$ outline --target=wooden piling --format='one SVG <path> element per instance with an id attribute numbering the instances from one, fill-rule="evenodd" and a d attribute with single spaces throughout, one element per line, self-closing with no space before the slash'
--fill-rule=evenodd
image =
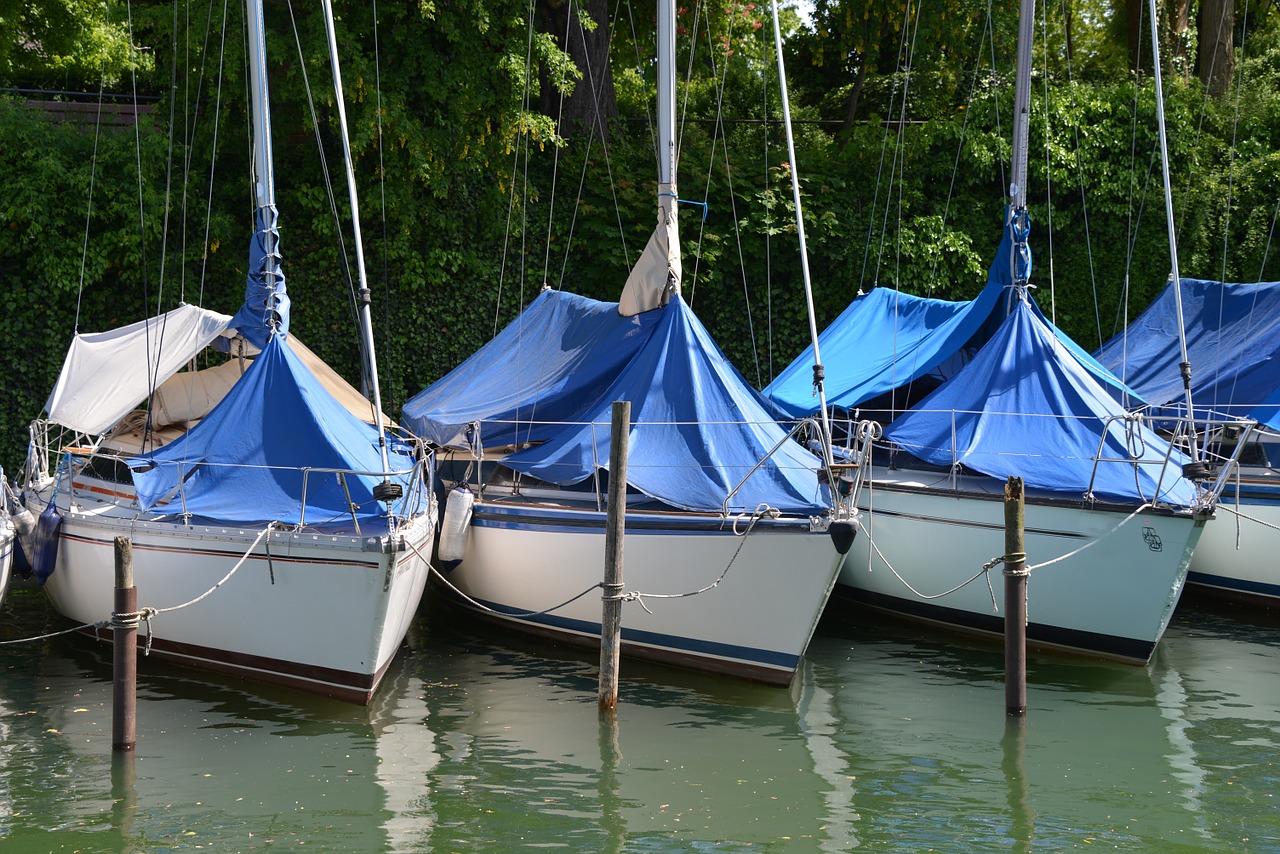
<path id="1" fill-rule="evenodd" d="M 623 546 L 626 504 L 626 476 L 631 407 L 629 401 L 614 401 L 612 409 L 611 439 L 602 616 L 600 650 L 600 668 L 598 702 L 602 710 L 616 710 L 617 701 L 623 579 Z"/>
<path id="2" fill-rule="evenodd" d="M 1024 492 L 1022 479 L 1010 476 L 1005 486 L 1005 556 L 1003 564 L 1005 583 L 1005 661 L 1006 715 L 1022 717 L 1026 712 L 1026 655 L 1027 587 L 1028 574 L 1024 542 Z"/>
<path id="3" fill-rule="evenodd" d="M 116 537 L 114 541 L 115 551 L 115 575 L 114 612 L 112 621 L 114 662 L 113 671 L 113 751 L 133 751 L 136 745 L 137 601 L 137 590 L 134 585 L 131 541 L 125 537 Z"/>

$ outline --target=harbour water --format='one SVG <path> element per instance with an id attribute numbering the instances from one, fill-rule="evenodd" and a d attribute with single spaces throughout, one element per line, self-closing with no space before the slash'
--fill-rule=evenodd
<path id="1" fill-rule="evenodd" d="M 572 851 L 829 852 L 862 849 L 909 851 L 1280 851 L 1280 622 L 1253 614 L 1185 602 L 1151 665 L 1144 668 L 1059 656 L 1030 656 L 1026 724 L 1006 724 L 1001 648 L 862 613 L 825 621 L 794 687 L 782 691 L 624 661 L 617 722 L 602 721 L 596 709 L 596 660 L 590 655 L 497 633 L 427 603 L 373 705 L 359 708 L 144 661 L 139 666 L 137 753 L 129 760 L 111 754 L 111 649 L 74 635 L 0 649 L 0 852 L 310 851 L 503 852 L 531 849 Z M 18 583 L 0 611 L 0 639 L 22 638 L 63 627 L 30 583 Z"/>

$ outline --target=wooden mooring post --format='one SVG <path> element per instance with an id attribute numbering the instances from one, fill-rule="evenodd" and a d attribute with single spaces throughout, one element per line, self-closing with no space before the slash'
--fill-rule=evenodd
<path id="1" fill-rule="evenodd" d="M 1006 715 L 1021 717 L 1026 714 L 1026 656 L 1027 588 L 1028 574 L 1024 542 L 1024 521 L 1025 505 L 1023 479 L 1010 476 L 1005 486 L 1005 555 L 1003 565 L 1005 584 L 1005 661 Z"/>
<path id="2" fill-rule="evenodd" d="M 626 475 L 631 406 L 629 401 L 614 401 L 612 409 L 611 438 L 602 616 L 600 647 L 600 668 L 598 701 L 601 710 L 615 710 L 617 702 L 623 580 L 623 547 L 626 505 Z"/>
<path id="3" fill-rule="evenodd" d="M 113 751 L 133 751 L 136 745 L 137 603 L 137 590 L 134 585 L 131 541 L 125 537 L 116 537 L 114 541 L 115 551 L 115 572 L 114 611 L 112 620 L 113 640 Z"/>

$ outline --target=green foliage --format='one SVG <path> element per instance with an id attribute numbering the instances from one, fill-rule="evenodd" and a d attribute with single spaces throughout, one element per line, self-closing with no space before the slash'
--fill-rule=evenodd
<path id="1" fill-rule="evenodd" d="M 97 90 L 100 84 L 115 89 L 133 71 L 142 75 L 144 89 L 148 72 L 154 68 L 154 59 L 146 53 L 131 48 L 126 10 L 122 6 L 86 0 L 0 0 L 0 80 L 6 84 L 35 88 Z"/>
<path id="2" fill-rule="evenodd" d="M 535 111 L 540 67 L 566 87 L 577 77 L 551 39 L 531 35 L 520 4 L 480 3 L 464 14 L 441 3 L 379 4 L 376 28 L 370 3 L 339 2 L 337 25 L 384 402 L 389 412 L 464 359 L 547 285 L 615 300 L 656 219 L 656 159 L 649 124 L 654 78 L 651 17 L 614 22 L 614 77 L 621 114 L 607 142 L 558 138 L 554 120 Z M 136 13 L 135 42 L 158 46 L 154 78 L 178 84 L 134 135 L 131 127 L 95 136 L 92 126 L 60 125 L 16 102 L 0 102 L 0 242 L 9 405 L 0 417 L 0 460 L 10 472 L 22 460 L 27 422 L 41 411 L 73 330 L 98 331 L 136 320 L 184 300 L 231 313 L 242 299 L 250 218 L 241 10 L 174 17 L 172 7 L 155 5 Z M 938 19 L 921 19 L 919 41 L 934 47 L 913 69 L 906 124 L 889 98 L 901 92 L 889 7 L 865 10 L 839 37 L 823 30 L 800 37 L 788 66 L 808 257 L 819 327 L 827 325 L 859 292 L 879 285 L 952 300 L 978 293 L 998 238 L 1008 182 L 1010 70 L 974 71 L 986 24 L 971 1 L 952 0 Z M 748 381 L 763 386 L 810 342 L 798 234 L 766 6 L 726 0 L 683 13 L 679 65 L 693 73 L 679 84 L 680 197 L 707 205 L 680 205 L 686 297 Z M 1029 179 L 1037 299 L 1058 324 L 1090 350 L 1145 306 L 1169 273 L 1150 81 L 1113 73 L 1114 35 L 1077 33 L 1090 59 L 1069 84 L 1050 47 L 1047 96 L 1037 61 Z M 286 5 L 269 4 L 268 49 L 278 203 L 294 333 L 357 385 L 361 374 L 353 292 L 356 265 L 323 28 L 317 9 L 295 6 L 300 56 Z M 1242 60 L 1238 102 L 1207 103 L 1194 83 L 1165 80 L 1182 274 L 1235 280 L 1280 279 L 1280 253 L 1272 244 L 1280 175 L 1280 46 L 1253 32 L 1258 49 Z M 836 58 L 870 61 L 872 41 L 852 42 L 855 28 L 875 19 L 877 77 L 867 80 L 860 122 L 838 132 L 852 79 Z M 1011 56 L 1011 19 L 1004 10 L 992 25 L 1002 58 Z M 847 16 L 855 7 L 831 1 L 820 8 Z"/>

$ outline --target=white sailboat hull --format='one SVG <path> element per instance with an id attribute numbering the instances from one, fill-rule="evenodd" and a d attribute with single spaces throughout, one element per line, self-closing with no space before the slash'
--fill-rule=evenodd
<path id="1" fill-rule="evenodd" d="M 1126 520 L 1135 508 L 1044 501 L 1028 496 L 1025 508 L 1025 549 L 1032 571 L 1028 581 L 1028 640 L 1035 645 L 1073 650 L 1129 661 L 1147 661 L 1168 624 L 1186 580 L 1189 562 L 1206 523 L 1202 517 L 1148 510 Z M 892 477 L 864 486 L 859 498 L 862 525 L 838 579 L 837 594 L 896 613 L 984 633 L 1004 633 L 1004 580 L 998 563 L 982 578 L 981 567 L 1004 553 L 1003 494 L 943 489 L 906 480 L 910 473 L 876 471 Z M 1070 553 L 1064 560 L 1034 569 Z M 988 488 L 1003 486 L 988 478 Z"/>
<path id="2" fill-rule="evenodd" d="M 5 516 L 0 518 L 0 604 L 3 602 L 10 578 L 16 541 L 15 530 L 9 518 Z"/>
<path id="3" fill-rule="evenodd" d="M 140 609 L 155 608 L 160 612 L 139 627 L 140 649 L 150 632 L 150 652 L 188 666 L 234 674 L 356 703 L 367 703 L 404 638 L 425 589 L 435 514 L 423 514 L 397 530 L 395 537 L 279 530 L 259 539 L 263 528 L 184 523 L 141 515 L 127 503 L 94 502 L 82 482 L 69 508 L 65 489 L 57 496 L 62 517 L 55 568 L 43 586 L 54 608 L 66 618 L 87 625 L 110 619 L 113 610 L 115 577 L 115 538 L 124 537 L 132 541 L 132 568 Z M 213 590 L 199 602 L 167 612 L 192 600 Z M 48 501 L 33 493 L 31 506 Z M 217 587 L 247 554 L 239 568 Z"/>
<path id="4" fill-rule="evenodd" d="M 1200 591 L 1223 597 L 1270 606 L 1280 605 L 1280 564 L 1277 560 L 1277 552 L 1280 548 L 1280 485 L 1241 482 L 1238 487 L 1233 481 L 1224 490 L 1215 518 L 1208 524 L 1191 560 L 1188 583 Z"/>
<path id="5" fill-rule="evenodd" d="M 650 594 L 686 594 L 719 582 L 698 595 L 623 602 L 621 644 L 624 655 L 781 685 L 790 684 L 832 589 L 839 566 L 829 537 L 805 519 L 761 519 L 748 531 L 750 519 L 729 520 L 677 512 L 628 512 L 623 546 L 624 590 Z M 606 513 L 514 501 L 477 501 L 462 562 L 447 573 L 447 582 L 471 600 L 456 597 L 466 608 L 518 630 L 589 646 L 599 645 L 602 609 L 601 593 L 591 589 L 603 580 Z M 579 598 L 544 614 L 548 610 L 586 592 Z"/>

